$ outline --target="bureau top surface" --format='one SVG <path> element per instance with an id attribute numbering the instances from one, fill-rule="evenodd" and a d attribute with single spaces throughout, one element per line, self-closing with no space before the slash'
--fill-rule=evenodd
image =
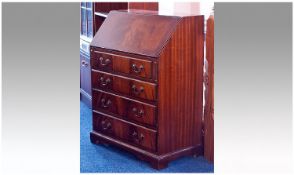
<path id="1" fill-rule="evenodd" d="M 91 46 L 103 48 L 113 50 L 136 54 L 152 57 L 159 57 L 161 51 L 164 47 L 171 36 L 181 18 L 182 17 L 176 16 L 168 16 L 158 15 L 158 13 L 150 11 L 111 11 L 105 21 L 100 28 L 91 42 Z"/>

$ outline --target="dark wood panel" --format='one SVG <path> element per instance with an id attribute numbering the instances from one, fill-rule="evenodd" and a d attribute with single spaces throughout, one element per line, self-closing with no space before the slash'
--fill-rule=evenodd
<path id="1" fill-rule="evenodd" d="M 139 146 L 145 149 L 152 151 L 156 151 L 156 131 L 141 127 L 136 126 L 132 124 L 123 122 L 123 121 L 113 118 L 107 115 L 105 115 L 101 113 L 97 113 L 93 112 L 93 130 L 97 132 L 100 132 L 104 134 L 109 135 L 122 140 Z"/>
<path id="2" fill-rule="evenodd" d="M 158 11 L 158 4 L 159 6 L 158 2 L 129 2 L 129 9 L 138 9 L 147 10 L 151 10 Z"/>
<path id="3" fill-rule="evenodd" d="M 92 46 L 126 52 L 139 54 L 152 57 L 158 57 L 164 45 L 170 37 L 171 32 L 174 30 L 180 18 L 181 17 L 169 16 L 148 15 L 140 13 L 134 13 L 130 14 L 122 11 L 111 11 L 108 16 L 99 30 L 96 34 L 91 44 Z"/>
<path id="4" fill-rule="evenodd" d="M 115 96 L 101 92 L 97 91 L 93 91 L 93 109 L 99 111 L 100 111 L 114 115 L 117 117 L 140 124 L 145 124 L 148 126 L 155 128 L 156 124 L 156 107 L 152 105 L 147 104 L 117 96 Z"/>
<path id="5" fill-rule="evenodd" d="M 92 69 L 101 70 L 109 72 L 113 72 L 115 73 L 117 72 L 122 73 L 125 75 L 129 75 L 129 74 L 134 77 L 139 77 L 149 79 L 154 79 L 153 76 L 153 70 L 155 66 L 153 65 L 151 61 L 122 56 L 118 56 L 111 54 L 106 54 L 95 51 L 92 51 L 91 54 L 91 63 Z"/>
<path id="6" fill-rule="evenodd" d="M 150 83 L 145 82 L 120 76 L 114 75 L 100 71 L 92 70 L 92 82 L 93 88 L 105 90 L 106 91 L 115 92 L 132 97 L 144 99 L 153 101 L 157 99 L 156 90 L 156 84 Z"/>
<path id="7" fill-rule="evenodd" d="M 159 101 L 158 108 L 158 150 L 160 154 L 171 152 L 187 147 L 201 145 L 202 136 L 201 131 L 202 106 L 203 102 L 202 98 L 203 86 L 202 87 L 203 79 L 203 27 L 204 23 L 203 16 L 198 16 L 196 17 L 186 17 L 181 20 L 170 41 L 161 55 L 158 69 L 159 73 L 158 78 L 158 97 Z"/>
<path id="8" fill-rule="evenodd" d="M 128 3 L 126 2 L 96 2 L 94 3 L 95 5 L 95 12 L 102 12 L 107 13 L 111 11 L 111 10 L 115 10 L 128 9 Z"/>
<path id="9" fill-rule="evenodd" d="M 210 16 L 208 20 L 207 21 L 206 44 L 206 53 L 207 63 L 206 67 L 207 69 L 205 75 L 205 96 L 204 117 L 204 157 L 208 160 L 212 162 L 214 161 L 214 16 Z"/>

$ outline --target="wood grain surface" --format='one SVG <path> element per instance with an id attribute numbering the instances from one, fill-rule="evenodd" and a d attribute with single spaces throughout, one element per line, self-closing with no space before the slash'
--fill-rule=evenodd
<path id="1" fill-rule="evenodd" d="M 207 22 L 206 44 L 206 49 L 207 67 L 207 71 L 205 77 L 205 86 L 206 88 L 205 93 L 205 97 L 204 118 L 204 154 L 205 158 L 212 162 L 214 161 L 214 16 L 210 16 Z"/>
<path id="2" fill-rule="evenodd" d="M 163 16 L 148 14 L 150 15 L 135 13 L 127 13 L 123 11 L 111 11 L 106 19 L 95 36 L 91 44 L 92 46 L 120 51 L 139 54 L 152 57 L 158 57 L 166 42 L 168 41 L 180 18 L 173 16 Z"/>
<path id="3" fill-rule="evenodd" d="M 129 2 L 129 9 L 138 9 L 147 10 L 151 10 L 158 11 L 159 6 L 158 2 Z"/>
<path id="4" fill-rule="evenodd" d="M 203 155 L 203 147 L 202 121 L 203 115 L 203 73 L 204 39 L 204 16 L 162 16 L 152 12 L 112 11 L 94 38 L 91 44 L 91 55 L 93 106 L 93 130 L 90 134 L 92 143 L 111 143 L 135 154 L 138 158 L 149 162 L 153 168 L 160 169 L 165 168 L 169 162 L 183 156 L 190 155 Z"/>
<path id="5" fill-rule="evenodd" d="M 203 97 L 202 93 L 203 89 L 202 82 L 203 84 L 203 41 L 204 37 L 203 30 L 204 21 L 203 16 L 198 16 L 196 17 L 186 17 L 181 20 L 171 39 L 160 56 L 158 81 L 159 85 L 158 92 L 159 100 L 158 111 L 158 125 L 160 126 L 158 130 L 158 150 L 160 154 L 171 152 L 187 147 L 201 145 L 201 125 Z"/>

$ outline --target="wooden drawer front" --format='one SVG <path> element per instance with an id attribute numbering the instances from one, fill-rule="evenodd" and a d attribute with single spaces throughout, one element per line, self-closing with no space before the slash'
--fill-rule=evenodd
<path id="1" fill-rule="evenodd" d="M 131 96 L 148 100 L 156 100 L 156 84 L 145 82 L 127 78 L 125 77 L 113 75 L 108 74 L 97 71 L 92 70 L 92 82 L 93 88 L 102 89 L 102 90 L 118 92 L 124 94 Z"/>
<path id="2" fill-rule="evenodd" d="M 153 79 L 152 74 L 152 69 L 153 69 L 152 65 L 152 61 L 145 60 L 141 60 L 133 58 L 120 56 L 111 55 L 94 52 L 91 52 L 91 61 L 92 69 L 102 70 L 110 72 L 116 72 L 131 75 L 137 77 L 139 77 L 149 79 Z"/>
<path id="3" fill-rule="evenodd" d="M 128 123 L 122 121 L 102 114 L 93 112 L 93 127 L 94 131 L 99 132 L 112 137 L 117 138 L 122 140 L 139 146 L 145 149 L 155 151 L 156 149 L 156 131 Z"/>
<path id="4" fill-rule="evenodd" d="M 155 126 L 155 116 L 156 107 L 154 106 L 129 100 L 128 99 L 112 95 L 96 91 L 93 91 L 93 109 L 95 110 L 118 115 L 119 116 L 116 116 L 129 121 L 134 121 L 140 123 L 152 126 Z"/>

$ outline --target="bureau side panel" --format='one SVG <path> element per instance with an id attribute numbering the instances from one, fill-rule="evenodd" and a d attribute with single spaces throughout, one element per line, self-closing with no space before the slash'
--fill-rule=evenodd
<path id="1" fill-rule="evenodd" d="M 196 17 L 184 17 L 179 23 L 171 38 L 161 54 L 159 60 L 158 79 L 159 83 L 158 88 L 158 95 L 159 99 L 158 104 L 158 154 L 164 154 L 171 153 L 188 148 L 200 146 L 202 143 L 201 125 L 203 109 L 203 43 L 204 37 L 203 28 L 204 21 L 202 16 L 198 16 Z"/>

